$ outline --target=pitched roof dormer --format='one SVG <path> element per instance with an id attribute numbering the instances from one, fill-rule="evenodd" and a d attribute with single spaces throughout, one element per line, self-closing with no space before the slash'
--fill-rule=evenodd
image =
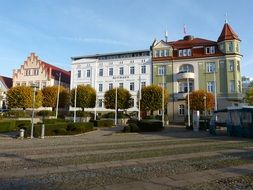
<path id="1" fill-rule="evenodd" d="M 233 30 L 231 26 L 227 23 L 225 23 L 223 27 L 222 31 L 218 39 L 218 43 L 219 42 L 227 40 L 237 40 L 241 41 L 238 36 Z"/>

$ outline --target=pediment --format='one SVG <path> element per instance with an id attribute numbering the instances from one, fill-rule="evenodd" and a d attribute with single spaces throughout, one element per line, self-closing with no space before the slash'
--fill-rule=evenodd
<path id="1" fill-rule="evenodd" d="M 172 47 L 162 40 L 161 41 L 154 45 L 153 48 L 154 49 L 161 49 L 166 48 L 167 49 L 172 48 Z"/>

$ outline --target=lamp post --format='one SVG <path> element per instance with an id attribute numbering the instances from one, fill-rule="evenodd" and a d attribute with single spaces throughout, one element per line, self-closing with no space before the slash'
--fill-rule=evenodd
<path id="1" fill-rule="evenodd" d="M 115 97 L 115 125 L 117 128 L 117 111 L 118 107 L 117 106 L 117 100 L 118 102 L 117 98 L 118 100 L 117 93 L 117 85 L 116 83 Z"/>
<path id="2" fill-rule="evenodd" d="M 141 84 L 140 80 L 141 80 L 139 75 L 139 92 L 138 105 L 138 120 L 142 119 L 141 118 Z"/>
<path id="3" fill-rule="evenodd" d="M 216 69 L 214 65 L 213 69 L 213 73 L 214 77 L 213 75 L 214 81 L 214 92 L 215 104 L 215 108 L 214 108 L 216 112 L 217 108 L 217 95 L 216 82 Z"/>
<path id="4" fill-rule="evenodd" d="M 59 99 L 60 89 L 61 77 L 61 73 L 59 73 L 59 81 L 58 86 L 57 99 L 56 112 L 56 120 L 58 116 Z"/>
<path id="5" fill-rule="evenodd" d="M 164 74 L 165 70 L 163 73 L 162 80 L 162 84 L 163 86 L 162 91 L 163 89 L 162 96 L 162 122 L 164 128 L 164 87 L 165 89 L 164 80 Z"/>
<path id="6" fill-rule="evenodd" d="M 75 107 L 74 112 L 74 124 L 76 121 L 76 109 L 77 95 L 77 85 L 75 88 L 75 93 L 74 106 Z"/>
<path id="7" fill-rule="evenodd" d="M 94 120 L 97 120 L 97 92 L 99 91 L 96 90 L 95 105 L 94 112 Z M 97 69 L 98 71 L 97 67 L 98 59 L 96 61 L 95 69 L 95 73 L 94 77 L 95 75 L 94 83 L 95 89 L 96 89 L 97 81 Z"/>
<path id="8" fill-rule="evenodd" d="M 187 111 L 188 109 L 188 127 L 190 127 L 190 104 L 189 91 L 189 78 L 187 78 L 187 90 L 188 98 L 187 96 L 188 100 L 188 104 L 187 109 L 188 107 Z"/>
<path id="9" fill-rule="evenodd" d="M 138 120 L 142 119 L 141 118 L 141 75 L 140 73 L 139 75 L 139 91 L 138 106 Z M 139 72 L 141 73 L 141 71 Z"/>
<path id="10" fill-rule="evenodd" d="M 35 94 L 37 85 L 36 84 L 32 84 L 31 87 L 33 88 L 33 92 L 32 107 L 32 113 L 31 128 L 31 134 L 30 138 L 33 139 L 34 127 L 34 114 L 35 100 Z"/>
<path id="11" fill-rule="evenodd" d="M 207 106 L 206 105 L 207 103 L 206 102 L 207 98 L 205 94 L 203 98 L 204 100 L 204 109 L 205 123 L 205 128 L 206 126 L 206 118 L 207 120 L 206 115 L 207 115 L 206 112 L 207 107 L 206 109 Z"/>

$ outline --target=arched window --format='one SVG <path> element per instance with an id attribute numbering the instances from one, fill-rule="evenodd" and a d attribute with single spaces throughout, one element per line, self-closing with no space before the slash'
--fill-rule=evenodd
<path id="1" fill-rule="evenodd" d="M 185 113 L 185 107 L 182 103 L 180 106 L 179 104 L 179 115 L 184 115 Z"/>
<path id="2" fill-rule="evenodd" d="M 185 65 L 181 65 L 179 69 L 179 72 L 182 73 L 190 72 L 194 72 L 194 69 L 192 65 L 188 64 L 183 64 Z"/>

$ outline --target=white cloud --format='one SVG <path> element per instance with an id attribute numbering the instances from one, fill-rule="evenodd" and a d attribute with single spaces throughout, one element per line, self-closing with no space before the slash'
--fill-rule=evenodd
<path id="1" fill-rule="evenodd" d="M 61 39 L 71 41 L 83 42 L 92 43 L 99 43 L 106 44 L 117 45 L 126 46 L 130 46 L 130 44 L 126 42 L 109 39 L 97 38 L 91 38 L 75 37 L 58 37 Z"/>

